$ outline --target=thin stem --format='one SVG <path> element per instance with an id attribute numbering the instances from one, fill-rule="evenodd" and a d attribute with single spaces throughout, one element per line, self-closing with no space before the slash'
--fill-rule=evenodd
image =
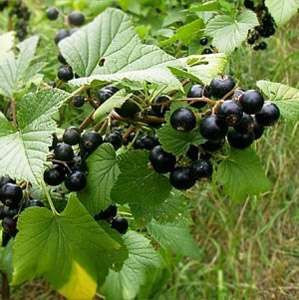
<path id="1" fill-rule="evenodd" d="M 87 126 L 93 122 L 93 118 L 92 118 L 94 114 L 94 109 L 83 121 L 80 125 L 79 128 L 80 131 L 83 131 Z"/>
<path id="2" fill-rule="evenodd" d="M 59 215 L 59 214 L 56 209 L 54 205 L 50 195 L 48 189 L 45 184 L 43 180 L 42 179 L 41 184 L 42 188 L 49 203 L 51 209 L 54 215 Z"/>
<path id="3" fill-rule="evenodd" d="M 16 111 L 16 102 L 14 98 L 12 98 L 11 101 L 12 119 L 13 124 L 16 128 L 17 126 Z"/>
<path id="4" fill-rule="evenodd" d="M 8 278 L 6 274 L 7 273 L 1 272 L 2 278 L 2 284 L 1 291 L 2 299 L 5 300 L 10 300 L 10 290 Z"/>

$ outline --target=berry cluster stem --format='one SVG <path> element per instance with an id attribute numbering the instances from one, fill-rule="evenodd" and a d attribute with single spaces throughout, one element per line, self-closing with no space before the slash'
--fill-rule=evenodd
<path id="1" fill-rule="evenodd" d="M 14 98 L 12 98 L 11 101 L 12 117 L 12 120 L 14 127 L 17 127 L 16 112 L 16 102 Z"/>
<path id="2" fill-rule="evenodd" d="M 8 278 L 6 274 L 7 273 L 1 272 L 2 278 L 2 284 L 1 291 L 2 299 L 4 300 L 8 300 L 12 299 L 10 297 L 10 290 Z"/>

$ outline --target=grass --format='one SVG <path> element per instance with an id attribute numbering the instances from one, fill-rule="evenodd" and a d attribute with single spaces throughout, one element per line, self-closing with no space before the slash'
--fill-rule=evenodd
<path id="1" fill-rule="evenodd" d="M 160 299 L 280 299 L 299 299 L 299 240 L 298 236 L 299 224 L 299 209 L 298 205 L 299 191 L 299 174 L 298 170 L 299 144 L 299 134 L 298 123 L 290 125 L 280 125 L 268 132 L 267 137 L 260 142 L 256 147 L 259 154 L 273 183 L 271 191 L 259 197 L 250 198 L 241 203 L 233 203 L 222 195 L 215 195 L 206 187 L 201 187 L 192 193 L 195 206 L 193 213 L 195 224 L 193 229 L 194 235 L 204 253 L 201 261 L 187 260 L 177 265 L 171 282 Z M 240 81 L 240 86 L 253 87 L 257 80 L 266 79 L 283 83 L 298 87 L 299 52 L 294 50 L 298 48 L 298 39 L 299 29 L 297 20 L 293 20 L 289 25 L 281 30 L 271 41 L 267 51 L 255 53 L 242 49 L 235 53 L 232 59 L 234 61 L 231 71 Z"/>

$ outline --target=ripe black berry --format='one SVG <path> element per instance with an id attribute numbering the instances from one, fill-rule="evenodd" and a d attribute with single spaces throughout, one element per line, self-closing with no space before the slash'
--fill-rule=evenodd
<path id="1" fill-rule="evenodd" d="M 112 86 L 105 86 L 97 91 L 97 97 L 100 101 L 102 103 L 109 99 L 109 98 L 115 94 L 118 90 L 116 87 Z"/>
<path id="2" fill-rule="evenodd" d="M 254 120 L 253 129 L 254 136 L 255 140 L 257 140 L 261 138 L 265 130 L 265 128 L 261 125 L 259 123 L 258 124 L 256 120 Z"/>
<path id="3" fill-rule="evenodd" d="M 59 62 L 64 65 L 68 64 L 67 63 L 65 59 L 61 53 L 59 53 L 57 57 Z"/>
<path id="4" fill-rule="evenodd" d="M 64 143 L 58 143 L 54 150 L 55 159 L 61 161 L 70 161 L 72 160 L 74 156 L 74 152 L 72 146 L 68 144 Z"/>
<path id="5" fill-rule="evenodd" d="M 199 45 L 206 46 L 207 45 L 209 41 L 207 37 L 202 37 L 199 42 L 201 44 Z"/>
<path id="6" fill-rule="evenodd" d="M 57 75 L 60 80 L 64 81 L 68 81 L 72 79 L 73 79 L 74 75 L 73 74 L 72 68 L 68 66 L 61 66 L 58 71 Z"/>
<path id="7" fill-rule="evenodd" d="M 122 108 L 116 108 L 115 111 L 121 116 L 125 118 L 133 118 L 140 110 L 140 108 L 135 102 L 128 100 L 120 107 Z"/>
<path id="8" fill-rule="evenodd" d="M 15 218 L 5 217 L 2 222 L 2 225 L 4 232 L 8 233 L 11 236 L 15 236 L 17 232 L 17 219 Z"/>
<path id="9" fill-rule="evenodd" d="M 224 77 L 213 79 L 210 84 L 210 95 L 218 99 L 222 98 L 226 95 L 231 91 L 232 91 L 235 86 L 235 82 L 233 78 L 229 76 L 224 76 Z"/>
<path id="10" fill-rule="evenodd" d="M 86 185 L 87 181 L 86 182 L 86 177 L 84 173 L 80 171 L 74 171 L 74 172 L 68 175 L 65 180 L 65 184 L 66 188 L 70 191 L 79 191 L 83 189 Z"/>
<path id="11" fill-rule="evenodd" d="M 23 197 L 23 193 L 21 188 L 17 185 L 12 183 L 7 183 L 1 187 L 1 194 L 0 192 L 2 202 L 6 204 L 7 206 L 12 207 L 16 207 Z"/>
<path id="12" fill-rule="evenodd" d="M 85 20 L 85 18 L 84 14 L 81 14 L 83 13 L 76 11 L 71 12 L 68 16 L 68 20 L 69 24 L 76 26 L 80 26 L 84 24 Z"/>
<path id="13" fill-rule="evenodd" d="M 244 5 L 247 9 L 254 10 L 255 6 L 254 8 L 254 2 L 251 0 L 244 0 Z"/>
<path id="14" fill-rule="evenodd" d="M 202 54 L 205 55 L 213 54 L 213 53 L 212 49 L 208 48 L 204 48 L 206 49 L 203 49 Z"/>
<path id="15" fill-rule="evenodd" d="M 109 135 L 105 137 L 105 142 L 107 142 L 113 145 L 114 149 L 116 150 L 120 148 L 122 146 L 123 142 L 122 134 L 120 132 L 116 131 L 109 134 Z"/>
<path id="16" fill-rule="evenodd" d="M 230 129 L 227 136 L 228 141 L 231 147 L 239 149 L 244 149 L 248 147 L 253 143 L 254 139 L 254 134 L 251 132 L 243 134 L 238 132 L 234 129 Z"/>
<path id="17" fill-rule="evenodd" d="M 264 42 L 261 42 L 258 46 L 260 50 L 264 50 L 267 49 L 267 43 L 263 41 Z"/>
<path id="18" fill-rule="evenodd" d="M 157 97 L 156 98 L 154 102 L 151 106 L 151 108 L 155 115 L 160 116 L 158 117 L 163 117 L 168 109 L 169 109 L 169 106 L 171 99 L 169 96 L 165 95 L 161 95 Z"/>
<path id="19" fill-rule="evenodd" d="M 265 126 L 271 126 L 273 125 L 279 120 L 280 116 L 280 111 L 276 104 L 270 102 L 266 102 L 263 106 L 261 110 L 255 115 L 256 120 L 260 125 Z"/>
<path id="20" fill-rule="evenodd" d="M 236 89 L 234 92 L 233 96 L 232 97 L 233 100 L 238 101 L 240 97 L 244 94 L 244 91 L 240 89 Z"/>
<path id="21" fill-rule="evenodd" d="M 211 115 L 203 119 L 200 124 L 200 132 L 203 137 L 210 140 L 218 140 L 222 139 L 226 136 L 228 129 L 228 127 L 226 123 L 215 115 Z"/>
<path id="22" fill-rule="evenodd" d="M 207 93 L 206 89 L 201 85 L 197 84 L 192 86 L 191 87 L 188 93 L 187 97 L 190 98 L 200 98 L 204 97 Z M 189 103 L 192 107 L 201 108 L 207 105 L 205 101 L 197 101 L 199 100 L 194 101 L 190 100 Z"/>
<path id="23" fill-rule="evenodd" d="M 76 171 L 82 171 L 84 172 L 88 170 L 86 162 L 80 155 L 76 155 L 72 161 L 68 164 L 72 171 L 78 170 Z"/>
<path id="24" fill-rule="evenodd" d="M 111 224 L 111 228 L 115 229 L 116 230 L 121 234 L 125 234 L 127 232 L 128 228 L 128 222 L 125 218 L 117 217 L 115 218 L 114 218 Z"/>
<path id="25" fill-rule="evenodd" d="M 0 188 L 7 183 L 11 183 L 15 184 L 17 182 L 8 176 L 1 176 L 0 179 Z"/>
<path id="26" fill-rule="evenodd" d="M 243 114 L 242 108 L 240 106 L 236 101 L 232 100 L 226 100 L 228 101 L 224 101 L 221 105 L 218 112 L 217 111 L 217 116 L 225 121 L 225 123 L 229 126 L 233 126 L 237 124 L 241 119 Z"/>
<path id="27" fill-rule="evenodd" d="M 108 220 L 108 221 L 113 218 L 116 217 L 117 213 L 117 206 L 114 204 L 110 204 L 109 207 L 104 210 L 101 211 L 97 214 L 94 217 L 95 220 Z"/>
<path id="28" fill-rule="evenodd" d="M 170 118 L 170 122 L 173 128 L 179 131 L 183 131 L 186 132 L 190 131 L 195 128 L 196 124 L 196 118 L 194 114 L 190 109 L 186 108 L 179 108 L 173 112 Z"/>
<path id="29" fill-rule="evenodd" d="M 83 150 L 84 150 L 89 154 L 91 153 L 99 147 L 103 142 L 103 140 L 100 134 L 92 131 L 93 132 L 86 132 L 81 136 L 81 140 L 80 145 L 82 149 Z"/>
<path id="30" fill-rule="evenodd" d="M 159 173 L 166 173 L 171 171 L 174 169 L 176 162 L 176 157 L 173 155 L 164 151 L 160 145 L 158 145 L 151 150 L 150 156 L 149 158 L 152 165 L 155 170 Z"/>
<path id="31" fill-rule="evenodd" d="M 71 128 L 66 129 L 63 135 L 63 139 L 64 143 L 71 145 L 74 145 L 79 144 L 81 135 L 79 129 L 74 127 L 69 127 Z"/>
<path id="32" fill-rule="evenodd" d="M 54 39 L 55 43 L 57 44 L 62 40 L 70 36 L 70 34 L 69 30 L 64 29 L 60 29 L 57 33 Z"/>
<path id="33" fill-rule="evenodd" d="M 192 163 L 191 167 L 192 177 L 195 178 L 197 180 L 201 178 L 210 178 L 212 175 L 213 171 L 213 167 L 209 160 L 198 160 L 193 162 Z"/>
<path id="34" fill-rule="evenodd" d="M 220 150 L 223 146 L 225 142 L 224 138 L 219 140 L 208 140 L 203 144 L 201 145 L 202 149 L 208 152 L 214 152 Z"/>
<path id="35" fill-rule="evenodd" d="M 79 108 L 83 106 L 85 102 L 85 100 L 84 96 L 77 95 L 79 96 L 74 96 L 72 100 L 72 104 L 76 107 Z"/>
<path id="36" fill-rule="evenodd" d="M 66 173 L 64 168 L 62 166 L 58 165 L 53 165 L 53 167 L 48 169 L 44 172 L 44 180 L 48 185 L 55 186 L 60 184 L 64 181 Z"/>
<path id="37" fill-rule="evenodd" d="M 192 173 L 191 168 L 187 167 L 177 167 L 179 168 L 175 168 L 170 174 L 170 181 L 171 185 L 177 189 L 182 190 L 186 190 L 192 187 L 195 183 L 195 179 L 192 175 Z"/>
<path id="38" fill-rule="evenodd" d="M 263 97 L 258 91 L 254 90 L 248 90 L 240 97 L 239 101 L 243 109 L 243 111 L 247 113 L 248 114 L 254 114 L 260 111 L 263 106 L 264 102 L 264 98 Z"/>
<path id="39" fill-rule="evenodd" d="M 46 14 L 47 14 L 47 18 L 50 20 L 56 20 L 58 18 L 59 14 L 59 10 L 55 7 L 50 7 L 49 9 L 48 7 Z"/>
<path id="40" fill-rule="evenodd" d="M 157 138 L 152 136 L 147 135 L 143 135 L 143 136 L 137 139 L 134 144 L 134 148 L 137 149 L 141 149 L 152 150 L 155 146 L 159 145 L 159 142 Z"/>
<path id="41" fill-rule="evenodd" d="M 240 133 L 248 133 L 248 132 L 253 130 L 254 124 L 254 118 L 252 116 L 245 113 L 243 113 L 242 117 L 238 123 L 234 127 L 234 129 Z"/>
<path id="42" fill-rule="evenodd" d="M 199 148 L 194 145 L 190 145 L 190 146 L 186 154 L 187 157 L 193 161 L 197 160 L 199 155 Z"/>

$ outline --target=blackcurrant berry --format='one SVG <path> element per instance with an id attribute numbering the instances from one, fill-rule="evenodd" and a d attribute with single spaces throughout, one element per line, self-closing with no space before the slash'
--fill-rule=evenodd
<path id="1" fill-rule="evenodd" d="M 17 232 L 17 219 L 15 218 L 5 217 L 2 222 L 2 225 L 4 232 L 8 233 L 11 236 L 15 236 Z"/>
<path id="2" fill-rule="evenodd" d="M 204 48 L 206 49 L 203 49 L 202 54 L 205 55 L 213 54 L 213 53 L 212 49 L 208 48 Z"/>
<path id="3" fill-rule="evenodd" d="M 50 7 L 49 9 L 48 7 L 46 14 L 47 14 L 47 18 L 50 20 L 56 20 L 58 18 L 59 14 L 59 10 L 55 7 Z"/>
<path id="4" fill-rule="evenodd" d="M 54 39 L 55 43 L 57 44 L 62 40 L 70 36 L 70 34 L 69 30 L 65 29 L 60 29 L 57 33 Z"/>
<path id="5" fill-rule="evenodd" d="M 254 134 L 251 132 L 243 134 L 238 132 L 234 129 L 230 129 L 227 136 L 228 141 L 231 147 L 239 149 L 244 149 L 248 147 L 253 143 L 254 139 Z"/>
<path id="6" fill-rule="evenodd" d="M 223 139 L 226 135 L 228 130 L 228 126 L 227 125 L 223 120 L 218 118 L 219 117 L 215 115 L 211 115 L 211 116 L 206 117 L 201 121 L 200 126 L 200 132 L 203 137 L 209 140 L 218 140 Z"/>
<path id="7" fill-rule="evenodd" d="M 114 204 L 110 204 L 109 207 L 104 210 L 100 211 L 99 213 L 94 216 L 94 219 L 98 221 L 99 220 L 108 220 L 108 221 L 113 218 L 116 217 L 117 213 L 117 206 Z"/>
<path id="8" fill-rule="evenodd" d="M 63 135 L 63 139 L 64 143 L 71 145 L 74 145 L 79 144 L 81 135 L 79 129 L 74 127 L 69 127 L 71 128 L 66 129 Z"/>
<path id="9" fill-rule="evenodd" d="M 19 207 L 14 208 L 6 206 L 7 205 L 5 205 L 1 207 L 1 216 L 3 216 L 2 219 L 5 217 L 9 217 L 12 218 L 16 216 L 17 214 L 18 216 L 19 211 Z"/>
<path id="10" fill-rule="evenodd" d="M 140 110 L 140 108 L 135 102 L 128 100 L 119 108 L 116 108 L 115 110 L 121 117 L 128 118 L 133 118 Z"/>
<path id="11" fill-rule="evenodd" d="M 233 78 L 229 76 L 224 76 L 222 77 L 213 79 L 210 84 L 210 95 L 218 99 L 222 98 L 226 95 L 231 91 L 232 91 L 235 86 L 235 82 Z"/>
<path id="12" fill-rule="evenodd" d="M 76 170 L 79 171 L 86 172 L 88 169 L 86 162 L 80 155 L 76 155 L 73 160 L 69 163 L 69 166 L 73 172 L 74 171 Z"/>
<path id="13" fill-rule="evenodd" d="M 198 160 L 193 162 L 192 161 L 191 169 L 192 177 L 196 179 L 197 180 L 201 178 L 210 178 L 212 175 L 213 171 L 213 167 L 209 160 Z"/>
<path id="14" fill-rule="evenodd" d="M 209 41 L 207 37 L 202 37 L 199 42 L 201 44 L 199 45 L 206 46 L 207 45 Z"/>
<path id="15" fill-rule="evenodd" d="M 1 187 L 1 193 L 0 193 L 2 201 L 7 205 L 11 207 L 14 206 L 15 206 L 21 201 L 23 197 L 23 193 L 21 188 L 17 185 L 12 183 L 7 183 Z"/>
<path id="16" fill-rule="evenodd" d="M 123 142 L 122 134 L 120 132 L 116 131 L 109 134 L 109 135 L 105 137 L 105 142 L 112 144 L 112 145 L 114 148 L 116 150 L 120 148 L 122 146 Z"/>
<path id="17" fill-rule="evenodd" d="M 86 179 L 86 175 L 82 172 L 78 171 L 74 171 L 74 172 L 68 175 L 65 180 L 65 184 L 66 188 L 70 191 L 79 191 L 83 189 L 86 185 L 87 181 Z"/>
<path id="18" fill-rule="evenodd" d="M 134 144 L 134 148 L 137 149 L 141 149 L 152 150 L 155 146 L 159 145 L 159 142 L 157 138 L 152 136 L 147 135 L 143 135 L 143 136 L 137 139 Z"/>
<path id="19" fill-rule="evenodd" d="M 207 95 L 207 90 L 201 85 L 197 84 L 192 86 L 191 87 L 187 95 L 188 98 L 202 98 Z M 197 101 L 199 100 L 193 101 L 191 99 L 188 103 L 193 107 L 200 109 L 201 108 L 205 106 L 206 106 L 207 103 L 204 101 Z"/>
<path id="20" fill-rule="evenodd" d="M 196 124 L 196 118 L 194 114 L 190 109 L 186 108 L 179 108 L 173 112 L 170 118 L 170 122 L 172 127 L 177 130 L 186 132 L 190 131 L 195 128 Z"/>
<path id="21" fill-rule="evenodd" d="M 59 165 L 53 165 L 53 167 L 48 169 L 44 172 L 44 180 L 48 185 L 55 186 L 60 184 L 64 181 L 66 173 L 65 169 L 61 166 Z"/>
<path id="22" fill-rule="evenodd" d="M 191 168 L 187 167 L 176 167 L 170 174 L 170 178 L 169 176 L 170 184 L 175 188 L 181 190 L 186 190 L 192 187 L 195 183 L 195 179 L 192 175 L 192 173 Z"/>
<path id="23" fill-rule="evenodd" d="M 197 160 L 199 155 L 199 148 L 194 145 L 190 145 L 190 146 L 186 154 L 187 157 L 193 161 Z"/>
<path id="24" fill-rule="evenodd" d="M 251 0 L 244 0 L 244 5 L 247 9 L 254 10 L 255 6 L 254 7 L 254 2 Z"/>
<path id="25" fill-rule="evenodd" d="M 64 65 L 68 64 L 67 63 L 65 59 L 61 53 L 59 53 L 57 57 L 59 62 Z"/>
<path id="26" fill-rule="evenodd" d="M 73 79 L 74 75 L 73 74 L 72 68 L 68 66 L 61 66 L 58 71 L 57 75 L 59 79 L 66 82 L 72 79 Z"/>
<path id="27" fill-rule="evenodd" d="M 61 161 L 70 161 L 72 160 L 74 156 L 74 152 L 72 146 L 68 144 L 64 143 L 58 143 L 54 150 L 55 159 Z"/>
<path id="28" fill-rule="evenodd" d="M 176 157 L 173 155 L 164 151 L 160 145 L 158 145 L 151 150 L 149 159 L 154 169 L 159 173 L 166 173 L 171 171 L 174 169 L 176 162 Z"/>
<path id="29" fill-rule="evenodd" d="M 234 92 L 233 96 L 232 97 L 233 100 L 238 101 L 240 97 L 244 94 L 244 91 L 240 89 L 236 89 Z"/>
<path id="30" fill-rule="evenodd" d="M 225 123 L 229 126 L 233 126 L 237 124 L 241 120 L 243 113 L 242 109 L 238 103 L 236 101 L 232 100 L 226 100 L 228 101 L 224 101 L 221 105 L 218 112 L 217 111 L 217 116 L 225 121 Z"/>
<path id="31" fill-rule="evenodd" d="M 280 116 L 280 111 L 276 104 L 269 102 L 265 102 L 265 103 L 262 108 L 255 116 L 257 123 L 263 126 L 271 126 L 273 125 L 279 120 Z"/>
<path id="32" fill-rule="evenodd" d="M 82 149 L 83 150 L 84 150 L 89 154 L 91 153 L 99 147 L 103 142 L 103 140 L 100 134 L 92 131 L 93 132 L 86 132 L 81 136 L 81 140 L 80 145 Z"/>
<path id="33" fill-rule="evenodd" d="M 118 90 L 116 87 L 112 86 L 107 86 L 102 88 L 97 91 L 97 97 L 100 101 L 102 103 L 104 102 L 114 95 Z"/>
<path id="34" fill-rule="evenodd" d="M 11 235 L 8 233 L 4 231 L 2 231 L 2 247 L 6 247 L 9 242 L 11 238 Z"/>
<path id="35" fill-rule="evenodd" d="M 79 96 L 74 96 L 72 100 L 72 104 L 76 107 L 79 108 L 83 106 L 85 102 L 85 100 L 84 96 L 77 95 Z"/>
<path id="36" fill-rule="evenodd" d="M 254 124 L 254 118 L 252 116 L 245 113 L 243 113 L 242 117 L 238 123 L 234 127 L 234 129 L 240 133 L 244 133 L 242 134 L 248 133 L 248 132 L 253 130 Z"/>
<path id="37" fill-rule="evenodd" d="M 116 217 L 112 220 L 111 227 L 112 228 L 116 230 L 121 234 L 125 234 L 127 232 L 128 228 L 128 221 L 124 218 L 118 217 Z"/>
<path id="38" fill-rule="evenodd" d="M 260 111 L 263 106 L 264 102 L 264 99 L 262 95 L 258 91 L 254 90 L 248 90 L 240 97 L 239 101 L 244 112 L 248 114 L 254 114 Z"/>
<path id="39" fill-rule="evenodd" d="M 80 26 L 84 24 L 85 20 L 85 18 L 84 14 L 81 14 L 83 13 L 76 11 L 71 12 L 68 16 L 68 20 L 69 24 L 76 26 Z"/>
<path id="40" fill-rule="evenodd" d="M 258 47 L 259 47 L 260 50 L 264 50 L 267 49 L 267 43 L 263 41 L 264 42 L 259 43 Z"/>
<path id="41" fill-rule="evenodd" d="M 264 126 L 263 126 L 256 122 L 256 120 L 254 120 L 253 129 L 254 136 L 255 140 L 257 140 L 261 138 L 265 130 Z"/>
<path id="42" fill-rule="evenodd" d="M 0 179 L 0 188 L 7 183 L 10 183 L 14 184 L 17 182 L 8 176 L 1 176 Z"/>
<path id="43" fill-rule="evenodd" d="M 161 95 L 157 97 L 156 98 L 154 102 L 151 106 L 151 108 L 155 115 L 160 116 L 158 117 L 163 117 L 168 109 L 169 109 L 169 107 L 171 99 L 169 96 L 165 95 Z"/>
<path id="44" fill-rule="evenodd" d="M 208 152 L 214 152 L 220 150 L 223 146 L 225 142 L 224 138 L 219 140 L 208 140 L 203 144 L 201 145 L 202 149 Z"/>

